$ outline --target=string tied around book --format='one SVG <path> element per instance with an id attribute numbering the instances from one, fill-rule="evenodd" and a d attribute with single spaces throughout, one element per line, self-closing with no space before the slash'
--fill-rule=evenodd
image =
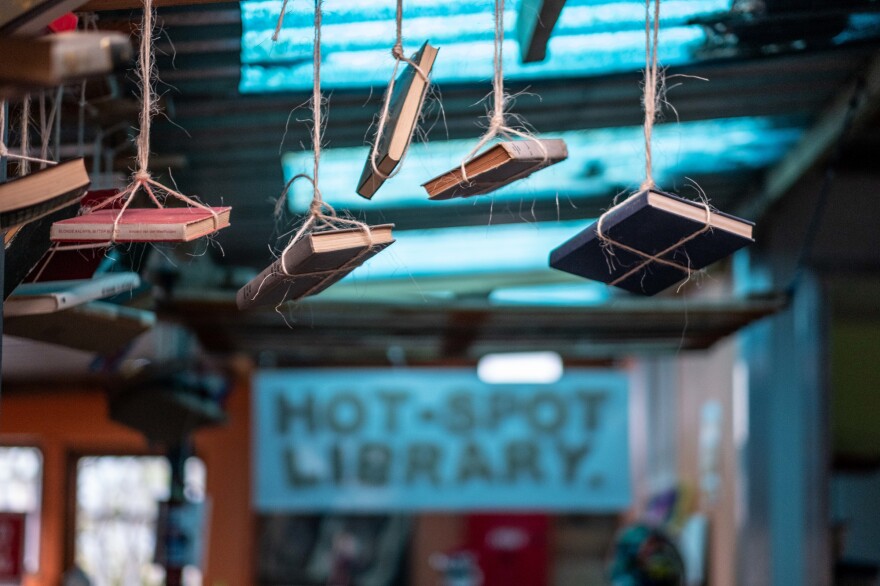
<path id="1" fill-rule="evenodd" d="M 607 235 L 603 230 L 603 224 L 607 216 L 628 202 L 630 198 L 614 206 L 601 215 L 597 223 L 596 234 L 606 255 L 609 266 L 609 270 L 613 270 L 613 259 L 615 255 L 614 248 L 618 248 L 634 254 L 644 259 L 608 284 L 611 286 L 615 286 L 647 267 L 652 263 L 656 263 L 682 271 L 688 278 L 692 275 L 693 271 L 688 264 L 683 264 L 664 258 L 667 254 L 671 253 L 702 234 L 712 229 L 712 209 L 705 199 L 701 200 L 701 204 L 705 212 L 704 222 L 702 226 L 690 234 L 664 249 L 656 253 L 649 253 L 617 241 Z"/>
<path id="2" fill-rule="evenodd" d="M 291 278 L 314 275 L 298 275 L 291 273 L 286 264 L 285 256 L 306 234 L 346 227 L 357 228 L 365 233 L 368 243 L 367 248 L 344 265 L 326 272 L 327 277 L 346 271 L 359 261 L 372 249 L 374 242 L 370 228 L 365 222 L 338 216 L 334 208 L 323 200 L 319 185 L 319 173 L 323 130 L 322 113 L 323 103 L 320 72 L 321 56 L 322 0 L 315 0 L 314 7 L 313 74 L 313 92 L 311 103 L 313 120 L 312 127 L 313 157 L 314 161 L 312 174 L 302 173 L 296 174 L 287 181 L 276 203 L 275 214 L 280 217 L 288 198 L 288 192 L 296 181 L 305 180 L 312 185 L 312 198 L 307 217 L 280 254 L 281 273 L 286 277 Z M 304 293 L 303 297 L 312 293 L 324 283 L 323 278 Z M 252 299 L 258 297 L 266 279 L 259 284 Z"/>
<path id="3" fill-rule="evenodd" d="M 9 151 L 4 139 L 6 132 L 6 118 L 7 102 L 4 100 L 0 102 L 0 158 L 7 158 L 20 161 L 24 161 L 48 165 L 53 165 L 58 164 L 54 161 L 36 157 L 32 157 L 26 154 L 27 150 L 27 141 L 26 141 L 21 153 L 14 153 Z M 27 127 L 23 127 L 24 132 L 23 137 L 27 132 Z"/>
<path id="4" fill-rule="evenodd" d="M 492 109 L 489 114 L 489 125 L 487 130 L 475 146 L 462 161 L 460 166 L 461 182 L 465 184 L 469 182 L 465 166 L 484 146 L 497 137 L 504 137 L 510 139 L 516 137 L 536 142 L 542 152 L 545 163 L 550 156 L 544 144 L 536 140 L 534 135 L 520 123 L 520 128 L 509 125 L 507 119 L 509 115 L 504 111 L 511 98 L 504 92 L 503 60 L 504 28 L 504 20 L 505 0 L 495 0 L 494 7 L 494 29 L 493 78 L 492 86 L 493 102 Z"/>
<path id="5" fill-rule="evenodd" d="M 401 62 L 405 63 L 412 67 L 425 83 L 429 83 L 428 75 L 418 64 L 405 56 L 402 39 L 403 5 L 403 0 L 396 0 L 396 40 L 391 50 L 392 55 L 395 61 L 390 80 L 384 95 L 383 104 L 378 123 L 377 128 L 370 155 L 370 162 L 373 173 L 384 180 L 391 178 L 399 172 L 400 167 L 391 173 L 387 175 L 379 170 L 376 160 L 378 152 L 379 142 L 382 137 L 389 118 L 390 105 L 397 75 Z M 405 158 L 411 143 L 408 142 L 400 160 Z"/>
<path id="6" fill-rule="evenodd" d="M 141 190 L 157 208 L 164 208 L 163 200 L 170 196 L 190 206 L 209 212 L 212 217 L 214 231 L 220 229 L 220 216 L 217 211 L 195 199 L 185 195 L 178 190 L 169 188 L 152 178 L 149 167 L 151 120 L 158 106 L 154 90 L 155 80 L 157 75 L 154 59 L 153 37 L 154 23 L 153 25 L 154 12 L 151 0 L 143 0 L 143 18 L 141 32 L 138 66 L 141 94 L 141 111 L 139 115 L 139 131 L 136 141 L 137 155 L 136 159 L 137 167 L 128 186 L 119 193 L 94 206 L 84 210 L 86 213 L 110 207 L 122 201 L 122 205 L 115 217 L 109 243 L 101 243 L 96 246 L 104 246 L 115 243 L 118 235 L 120 221 L 137 193 Z"/>

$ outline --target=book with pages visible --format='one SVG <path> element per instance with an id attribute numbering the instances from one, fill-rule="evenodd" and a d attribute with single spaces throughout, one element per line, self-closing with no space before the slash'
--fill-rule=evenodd
<path id="1" fill-rule="evenodd" d="M 39 34 L 56 19 L 77 9 L 88 0 L 1 0 L 0 5 L 0 36 L 19 35 L 32 35 Z"/>
<path id="2" fill-rule="evenodd" d="M 81 31 L 47 35 L 36 38 L 0 37 L 0 55 L 15 55 L 14 59 L 0 59 L 0 85 L 22 88 L 41 88 L 61 85 L 86 78 L 109 73 L 130 61 L 132 57 L 132 48 L 128 36 L 117 32 L 90 32 Z"/>
<path id="3" fill-rule="evenodd" d="M 648 296 L 653 295 L 685 279 L 690 271 L 702 269 L 753 242 L 753 223 L 737 217 L 712 210 L 708 216 L 705 205 L 655 190 L 645 190 L 604 214 L 602 222 L 602 235 L 607 239 L 603 242 L 598 233 L 598 220 L 550 253 L 550 267 L 597 281 L 612 283 L 623 278 L 615 285 L 630 292 Z M 620 244 L 653 257 L 674 246 L 672 250 L 659 257 L 680 267 L 666 265 L 621 247 Z M 675 244 L 694 236 L 679 246 Z"/>
<path id="4" fill-rule="evenodd" d="M 42 169 L 21 177 L 15 178 L 0 185 L 0 229 L 4 230 L 27 223 L 48 215 L 57 210 L 79 202 L 88 188 L 90 181 L 83 159 L 79 158 Z"/>
<path id="5" fill-rule="evenodd" d="M 239 309 L 261 306 L 275 306 L 286 301 L 293 301 L 321 292 L 344 277 L 367 260 L 394 242 L 392 234 L 393 224 L 370 226 L 369 236 L 363 229 L 351 228 L 326 231 L 306 234 L 283 255 L 284 266 L 280 257 L 238 291 L 236 298 Z"/>
<path id="6" fill-rule="evenodd" d="M 156 322 L 156 314 L 150 311 L 102 301 L 92 301 L 69 309 L 50 313 L 25 315 L 14 317 L 4 316 L 4 333 L 10 335 L 105 355 L 116 353 L 141 334 L 152 328 Z"/>
<path id="7" fill-rule="evenodd" d="M 411 142 L 422 108 L 429 84 L 427 80 L 439 50 L 425 42 L 418 52 L 412 56 L 412 62 L 418 65 L 424 77 L 408 62 L 395 81 L 389 104 L 387 121 L 381 136 L 376 136 L 376 168 L 380 171 L 381 175 L 375 173 L 370 160 L 372 153 L 371 149 L 358 183 L 357 193 L 370 200 L 385 180 L 382 176 L 388 177 L 395 169 L 402 159 Z"/>
<path id="8" fill-rule="evenodd" d="M 119 209 L 101 209 L 55 223 L 51 227 L 50 237 L 53 242 L 100 242 L 112 240 L 117 243 L 136 242 L 187 242 L 212 233 L 229 225 L 231 207 L 213 207 L 207 208 L 185 207 L 173 208 L 128 208 L 120 215 Z M 114 237 L 114 223 L 119 218 L 115 238 Z"/>
<path id="9" fill-rule="evenodd" d="M 422 184 L 431 200 L 442 200 L 460 197 L 468 197 L 492 192 L 516 180 L 527 177 L 536 171 L 565 160 L 568 155 L 566 144 L 562 139 L 532 139 L 500 142 L 465 162 L 466 182 L 463 178 L 460 165 Z"/>
<path id="10" fill-rule="evenodd" d="M 129 272 L 99 274 L 90 279 L 24 283 L 18 286 L 3 304 L 4 315 L 8 317 L 56 312 L 92 301 L 132 290 L 140 285 L 140 278 L 137 273 Z"/>

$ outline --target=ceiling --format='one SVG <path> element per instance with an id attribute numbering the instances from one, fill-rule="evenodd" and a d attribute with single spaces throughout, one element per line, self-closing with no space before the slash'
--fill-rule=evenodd
<path id="1" fill-rule="evenodd" d="M 168 0 L 157 3 L 162 32 L 157 41 L 162 113 L 152 128 L 152 172 L 209 202 L 233 206 L 232 226 L 217 235 L 215 245 L 181 249 L 143 263 L 145 274 L 175 274 L 164 280 L 159 315 L 192 327 L 205 347 L 219 353 L 242 351 L 278 364 L 388 363 L 388 348 L 402 347 L 411 361 L 472 360 L 488 350 L 556 348 L 573 360 L 607 359 L 633 352 L 701 348 L 784 305 L 784 298 L 731 299 L 727 264 L 687 294 L 647 301 L 616 294 L 591 303 L 497 304 L 489 298 L 493 289 L 539 283 L 575 284 L 547 270 L 500 275 L 456 274 L 436 285 L 428 277 L 420 298 L 395 293 L 417 270 L 397 280 L 380 280 L 371 294 L 369 278 L 355 291 L 339 284 L 324 295 L 279 312 L 238 312 L 234 306 L 234 290 L 273 259 L 270 249 L 292 224 L 277 221 L 272 212 L 285 180 L 281 154 L 309 147 L 307 111 L 291 111 L 309 99 L 306 92 L 240 93 L 242 15 L 238 2 Z M 734 2 L 734 9 L 694 19 L 706 32 L 706 41 L 692 56 L 693 62 L 670 67 L 668 125 L 755 118 L 796 133 L 776 159 L 711 172 L 694 157 L 670 174 L 668 189 L 685 191 L 689 180 L 698 183 L 717 208 L 759 219 L 796 180 L 823 162 L 841 134 L 835 103 L 847 104 L 855 80 L 876 70 L 880 37 L 874 27 L 880 6 L 871 1 L 766 0 L 762 2 Z M 636 127 L 642 122 L 640 72 L 630 69 L 613 73 L 507 82 L 510 93 L 523 92 L 514 108 L 541 134 Z M 384 204 L 357 209 L 357 216 L 369 222 L 395 222 L 398 231 L 469 227 L 486 232 L 499 224 L 549 226 L 558 221 L 586 221 L 607 208 L 613 195 L 632 186 L 617 183 L 593 193 L 566 193 L 564 199 L 485 198 L 435 207 Z M 101 139 L 103 158 L 119 172 L 130 168 L 135 120 L 132 75 L 119 76 L 118 87 L 91 87 L 92 96 L 112 91 L 114 99 L 92 110 L 85 132 L 86 145 Z M 382 87 L 331 90 L 325 139 L 328 150 L 362 146 L 381 99 Z M 489 73 L 485 82 L 440 84 L 445 121 L 427 131 L 426 141 L 479 138 Z M 880 142 L 873 89 L 869 88 L 855 128 L 850 129 L 843 172 L 875 176 L 874 154 Z M 131 0 L 93 0 L 85 6 L 99 11 L 99 28 L 136 32 L 140 14 Z M 76 96 L 71 92 L 66 104 L 63 144 L 76 144 Z M 864 15 L 859 30 L 845 43 L 831 41 L 855 21 L 852 14 Z M 776 184 L 771 183 L 785 164 L 794 169 Z M 813 144 L 812 152 L 793 157 L 805 141 Z M 205 253 L 192 261 L 185 253 Z"/>

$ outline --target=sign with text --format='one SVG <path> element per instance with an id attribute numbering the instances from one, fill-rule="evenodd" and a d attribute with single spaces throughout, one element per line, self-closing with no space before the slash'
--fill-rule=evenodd
<path id="1" fill-rule="evenodd" d="M 497 510 L 532 509 L 611 511 L 627 508 L 631 498 L 628 441 L 628 383 L 624 373 L 607 370 L 571 369 L 554 384 L 490 385 L 481 382 L 472 369 L 335 370 L 269 370 L 256 373 L 253 383 L 255 506 L 260 511 L 314 511 Z"/>

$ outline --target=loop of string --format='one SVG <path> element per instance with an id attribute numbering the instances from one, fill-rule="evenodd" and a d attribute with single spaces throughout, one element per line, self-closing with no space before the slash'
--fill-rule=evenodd
<path id="1" fill-rule="evenodd" d="M 424 70 L 412 60 L 406 57 L 404 53 L 402 41 L 403 0 L 396 0 L 396 40 L 391 51 L 395 61 L 390 80 L 384 96 L 383 104 L 370 156 L 370 162 L 373 173 L 384 180 L 388 179 L 396 175 L 399 169 L 387 175 L 379 170 L 376 161 L 378 147 L 388 121 L 390 105 L 400 63 L 404 62 L 414 69 L 426 85 L 429 83 L 428 76 Z M 411 142 L 408 143 L 401 157 L 401 162 L 406 156 Z"/>
<path id="2" fill-rule="evenodd" d="M 489 126 L 486 132 L 460 164 L 461 183 L 469 183 L 465 165 L 488 143 L 499 136 L 511 139 L 517 137 L 529 140 L 535 140 L 534 136 L 526 130 L 520 130 L 507 125 L 505 110 L 508 98 L 504 91 L 503 64 L 504 18 L 505 0 L 495 0 L 494 13 L 493 91 L 493 107 L 489 117 Z M 542 153 L 545 161 L 550 157 L 546 148 L 540 141 L 536 141 Z"/>
<path id="3" fill-rule="evenodd" d="M 41 158 L 28 156 L 23 149 L 21 154 L 10 152 L 7 147 L 3 139 L 6 129 L 6 118 L 7 102 L 3 99 L 0 103 L 0 158 L 7 158 L 20 161 L 24 161 L 42 164 L 55 165 L 57 162 Z"/>

